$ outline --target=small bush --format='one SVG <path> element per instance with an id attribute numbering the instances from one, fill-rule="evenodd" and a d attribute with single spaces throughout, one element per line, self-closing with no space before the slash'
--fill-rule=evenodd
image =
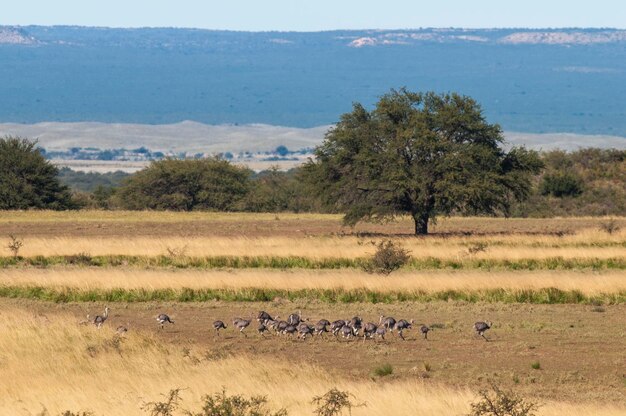
<path id="1" fill-rule="evenodd" d="M 529 401 L 516 394 L 512 391 L 504 391 L 495 384 L 491 384 L 491 391 L 483 390 L 479 391 L 479 401 L 471 404 L 471 411 L 467 416 L 534 416 L 539 406 L 535 402 Z"/>
<path id="2" fill-rule="evenodd" d="M 368 272 L 373 273 L 377 273 L 387 275 L 407 264 L 410 259 L 409 251 L 397 246 L 392 240 L 384 240 L 376 245 L 377 249 L 370 261 L 365 264 L 363 268 Z"/>
<path id="3" fill-rule="evenodd" d="M 375 368 L 373 372 L 375 376 L 382 377 L 390 375 L 393 373 L 393 367 L 389 364 L 387 363 Z"/>
<path id="4" fill-rule="evenodd" d="M 478 242 L 473 244 L 468 247 L 468 253 L 472 255 L 481 252 L 485 252 L 488 246 L 488 244 L 484 242 Z"/>
<path id="5" fill-rule="evenodd" d="M 540 370 L 541 368 L 540 362 L 536 361 L 536 362 L 531 363 L 531 368 L 536 370 Z"/>
<path id="6" fill-rule="evenodd" d="M 224 388 L 221 393 L 216 393 L 212 395 L 203 396 L 202 410 L 198 413 L 192 412 L 186 412 L 190 416 L 286 416 L 287 412 L 284 408 L 274 412 L 267 408 L 267 398 L 264 396 L 253 396 L 248 399 L 240 395 L 234 395 L 230 396 L 226 394 L 226 390 Z"/>
<path id="7" fill-rule="evenodd" d="M 600 228 L 601 230 L 606 232 L 610 235 L 619 231 L 620 230 L 620 226 L 619 226 L 617 221 L 613 218 L 612 218 L 608 220 L 608 221 L 600 223 Z"/>
<path id="8" fill-rule="evenodd" d="M 7 247 L 12 253 L 14 258 L 17 258 L 19 254 L 19 251 L 23 245 L 23 240 L 18 238 L 11 234 L 12 235 L 9 235 L 10 240 L 11 240 Z"/>
<path id="9" fill-rule="evenodd" d="M 185 257 L 188 247 L 189 246 L 185 245 L 181 247 L 166 247 L 167 255 L 171 258 L 178 258 Z"/>
<path id="10" fill-rule="evenodd" d="M 347 409 L 350 414 L 352 407 L 363 406 L 366 404 L 355 405 L 350 399 L 351 394 L 346 391 L 341 391 L 336 388 L 333 388 L 322 396 L 314 397 L 312 401 L 313 405 L 317 406 L 313 412 L 315 415 L 322 416 L 333 416 L 340 415 L 344 409 Z"/>
<path id="11" fill-rule="evenodd" d="M 165 394 L 165 401 L 161 402 L 149 402 L 144 404 L 141 409 L 147 412 L 151 416 L 173 416 L 175 411 L 179 406 L 180 398 L 180 394 L 181 388 L 177 388 L 169 391 L 169 393 Z"/>

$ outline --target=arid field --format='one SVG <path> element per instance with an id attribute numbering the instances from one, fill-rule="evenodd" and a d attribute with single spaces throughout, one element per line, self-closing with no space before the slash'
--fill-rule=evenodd
<path id="1" fill-rule="evenodd" d="M 119 212 L 77 212 L 4 212 L 0 218 L 0 415 L 56 415 L 66 411 L 90 411 L 97 415 L 146 415 L 143 404 L 160 399 L 171 389 L 182 388 L 183 409 L 198 408 L 202 396 L 226 389 L 230 393 L 267 396 L 272 409 L 285 408 L 290 415 L 312 415 L 311 399 L 335 387 L 350 392 L 361 407 L 352 408 L 353 415 L 466 415 L 479 390 L 494 382 L 540 404 L 539 415 L 626 415 L 626 219 L 592 218 L 521 219 L 460 218 L 439 219 L 427 237 L 414 237 L 408 218 L 389 224 L 362 224 L 354 229 L 342 226 L 340 215 Z M 416 329 L 404 331 L 405 341 L 394 332 L 382 339 L 344 338 L 327 334 L 302 341 L 295 336 L 258 333 L 256 320 L 240 334 L 232 325 L 233 317 L 254 318 L 261 309 L 284 318 L 297 311 L 311 322 L 361 317 L 377 324 L 381 315 L 403 318 L 433 327 L 426 341 Z M 387 276 L 362 270 L 380 241 L 389 239 L 412 256 L 406 265 Z M 473 323 L 482 320 L 494 322 L 485 340 L 472 332 Z M 99 330 L 86 319 L 102 312 L 107 305 L 111 313 Z M 154 316 L 166 312 L 175 323 L 161 329 Z M 217 337 L 211 323 L 219 318 L 229 326 Z M 379 368 L 390 365 L 392 374 L 380 375 Z M 23 243 L 15 252 L 7 247 L 12 241 Z M 115 329 L 122 324 L 129 330 L 121 336 Z"/>

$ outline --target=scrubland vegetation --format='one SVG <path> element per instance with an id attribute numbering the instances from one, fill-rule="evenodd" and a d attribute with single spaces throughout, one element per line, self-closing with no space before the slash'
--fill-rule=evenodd
<path id="1" fill-rule="evenodd" d="M 55 414 L 138 415 L 147 413 L 169 394 L 181 402 L 174 415 L 202 407 L 208 400 L 227 401 L 226 390 L 244 406 L 248 397 L 267 396 L 267 409 L 283 409 L 291 415 L 311 414 L 318 399 L 335 387 L 365 406 L 353 406 L 352 414 L 481 414 L 480 400 L 490 400 L 484 388 L 494 381 L 516 391 L 504 398 L 529 397 L 515 403 L 540 415 L 623 415 L 626 393 L 623 366 L 626 248 L 625 152 L 588 149 L 569 154 L 554 152 L 538 155 L 520 149 L 499 153 L 500 127 L 483 124 L 479 108 L 472 113 L 500 166 L 486 183 L 470 169 L 463 170 L 463 187 L 447 164 L 458 162 L 454 154 L 470 143 L 466 163 L 479 163 L 483 145 L 446 138 L 440 143 L 451 156 L 438 160 L 447 175 L 441 192 L 425 202 L 380 186 L 380 172 L 368 172 L 369 183 L 360 187 L 361 172 L 354 172 L 355 191 L 333 187 L 325 196 L 310 179 L 324 177 L 326 188 L 335 186 L 337 167 L 310 164 L 302 170 L 285 173 L 274 170 L 258 174 L 216 158 L 189 161 L 163 160 L 124 180 L 119 187 L 100 186 L 91 194 L 72 194 L 54 178 L 57 173 L 27 141 L 12 137 L 0 141 L 5 150 L 0 161 L 0 209 L 46 208 L 59 211 L 4 211 L 0 217 L 0 414 Z M 374 323 L 391 314 L 434 330 L 427 340 L 415 331 L 376 340 L 327 337 L 305 339 L 233 332 L 232 318 L 254 319 L 260 309 L 286 317 L 297 309 L 310 319 L 361 317 Z M 538 219 L 445 216 L 466 213 L 526 216 L 585 214 L 612 216 Z M 388 113 L 363 113 L 355 106 L 355 118 L 378 123 L 371 128 L 398 128 Z M 489 320 L 489 338 L 472 338 L 472 324 Z M 434 106 L 466 103 L 459 97 L 430 97 Z M 176 323 L 159 330 L 154 316 L 167 311 Z M 416 154 L 434 151 L 426 135 L 415 140 Z M 83 317 L 106 307 L 100 330 Z M 337 130 L 333 139 L 350 141 L 353 126 L 345 119 L 347 131 Z M 211 328 L 215 318 L 230 325 L 219 338 Z M 400 180 L 390 172 L 384 182 L 416 182 L 422 175 Z M 332 142 L 317 154 L 334 159 Z M 393 140 L 386 152 L 391 161 L 398 155 Z M 11 163 L 19 153 L 26 155 L 18 166 Z M 104 211 L 70 210 L 96 206 Z M 356 223 L 360 220 L 380 220 L 378 224 Z M 212 212 L 217 211 L 262 211 L 266 213 Z M 494 387 L 496 402 L 504 391 Z M 34 174 L 24 183 L 24 169 Z"/>

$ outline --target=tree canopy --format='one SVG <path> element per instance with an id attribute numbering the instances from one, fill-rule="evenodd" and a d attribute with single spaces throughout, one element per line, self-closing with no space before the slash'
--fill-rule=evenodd
<path id="1" fill-rule="evenodd" d="M 20 137 L 7 136 L 0 139 L 0 209 L 28 209 L 32 208 L 61 210 L 73 207 L 70 193 L 67 187 L 61 185 L 57 177 L 58 169 L 46 160 L 36 147 L 36 143 Z"/>
<path id="2" fill-rule="evenodd" d="M 211 210 L 230 211 L 235 210 L 237 205 L 248 192 L 251 171 L 245 168 L 232 165 L 228 161 L 217 158 L 195 160 L 178 160 L 170 159 L 153 162 L 146 168 L 133 175 L 119 190 L 115 195 L 121 207 L 128 209 L 146 209 L 183 211 L 200 210 Z"/>
<path id="3" fill-rule="evenodd" d="M 416 93 L 402 89 L 392 91 L 381 98 L 372 111 L 368 111 L 359 103 L 354 104 L 352 112 L 343 115 L 335 127 L 328 132 L 322 145 L 316 149 L 316 159 L 304 166 L 304 176 L 315 188 L 326 204 L 345 212 L 344 222 L 352 225 L 360 221 L 380 221 L 407 214 L 415 220 L 415 234 L 427 234 L 430 220 L 439 215 L 448 215 L 452 213 L 475 214 L 507 214 L 513 200 L 523 200 L 530 193 L 532 175 L 538 173 L 542 165 L 537 153 L 521 148 L 514 148 L 506 153 L 501 147 L 504 141 L 500 126 L 487 123 L 477 102 L 471 98 L 456 94 Z"/>

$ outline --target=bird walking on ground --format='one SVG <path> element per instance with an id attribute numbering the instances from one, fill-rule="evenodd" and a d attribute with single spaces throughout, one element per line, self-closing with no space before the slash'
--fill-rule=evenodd
<path id="1" fill-rule="evenodd" d="M 425 325 L 423 325 L 420 327 L 420 331 L 423 335 L 425 340 L 426 339 L 427 339 L 427 333 L 433 329 Z"/>
<path id="2" fill-rule="evenodd" d="M 492 324 L 492 323 L 488 321 L 482 322 L 484 321 L 479 321 L 474 324 L 474 329 L 477 335 L 482 336 L 486 341 L 490 341 L 485 337 L 484 333 L 491 328 Z"/>
<path id="3" fill-rule="evenodd" d="M 87 315 L 87 319 L 88 321 L 93 323 L 99 329 L 102 325 L 107 319 L 109 314 L 110 309 L 106 305 L 103 315 L 97 315 L 92 319 L 91 320 L 90 315 Z"/>
<path id="4" fill-rule="evenodd" d="M 246 320 L 246 319 L 239 318 L 235 318 L 233 321 L 233 326 L 238 329 L 240 333 L 247 337 L 247 336 L 248 335 L 243 332 L 245 328 L 246 328 L 250 325 L 251 321 L 251 319 Z"/>
<path id="5" fill-rule="evenodd" d="M 215 330 L 217 336 L 219 336 L 219 331 L 222 329 L 226 329 L 227 327 L 224 322 L 220 320 L 215 320 L 212 325 L 214 330 Z"/>
<path id="6" fill-rule="evenodd" d="M 162 330 L 164 328 L 164 324 L 167 323 L 174 324 L 174 321 L 170 319 L 170 318 L 168 315 L 164 314 L 158 314 L 156 318 L 157 321 L 160 325 Z"/>

